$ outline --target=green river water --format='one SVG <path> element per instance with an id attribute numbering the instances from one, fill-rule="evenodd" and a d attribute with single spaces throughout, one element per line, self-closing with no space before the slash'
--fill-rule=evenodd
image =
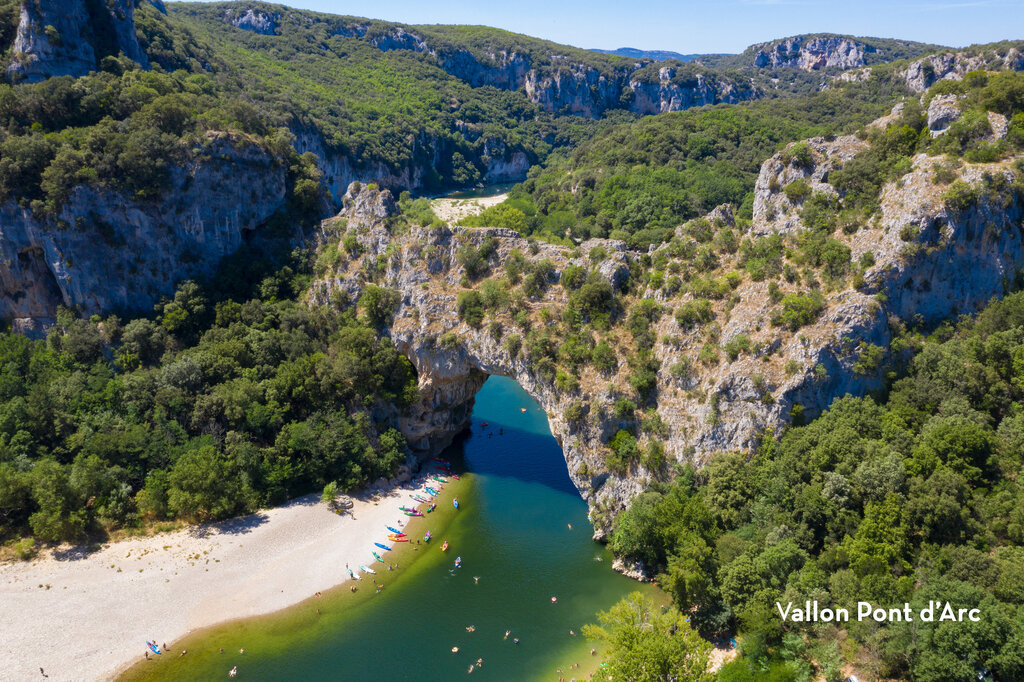
<path id="1" fill-rule="evenodd" d="M 226 679 L 231 665 L 238 665 L 238 680 L 512 680 L 557 679 L 556 668 L 565 668 L 565 680 L 587 676 L 566 666 L 581 661 L 585 670 L 594 666 L 589 643 L 579 634 L 583 625 L 640 585 L 612 571 L 610 552 L 592 540 L 586 506 L 569 479 L 562 455 L 539 406 L 512 380 L 492 376 L 477 395 L 470 434 L 441 455 L 466 474 L 456 483 L 461 511 L 430 515 L 418 521 L 451 544 L 449 552 L 441 553 L 434 542 L 382 592 L 345 607 L 346 590 L 339 591 L 337 608 L 331 608 L 330 594 L 322 603 L 323 615 L 312 616 L 310 607 L 218 627 L 187 641 L 190 656 L 134 669 L 129 678 Z M 468 667 L 480 657 L 485 662 L 468 677 Z M 222 646 L 227 653 L 246 648 L 245 656 L 215 653 Z M 455 556 L 462 556 L 462 569 L 452 566 Z"/>

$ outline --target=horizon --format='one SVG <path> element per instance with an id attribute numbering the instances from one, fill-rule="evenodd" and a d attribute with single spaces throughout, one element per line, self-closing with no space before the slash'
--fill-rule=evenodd
<path id="1" fill-rule="evenodd" d="M 1024 38 L 1024 0 L 915 0 L 893 7 L 881 0 L 866 0 L 856 5 L 819 0 L 724 0 L 720 3 L 651 1 L 631 7 L 627 13 L 607 0 L 571 0 L 555 5 L 538 0 L 523 0 L 515 6 L 474 4 L 459 0 L 439 0 L 430 4 L 398 0 L 368 17 L 365 4 L 324 0 L 291 0 L 275 3 L 298 9 L 361 17 L 411 25 L 448 24 L 488 26 L 589 50 L 613 50 L 625 47 L 648 51 L 671 51 L 683 54 L 736 54 L 752 45 L 798 35 L 825 33 L 920 42 L 955 48 Z M 1003 20 L 993 22 L 993 12 L 1004 13 Z M 196 2 L 215 2 L 221 0 L 192 0 Z"/>

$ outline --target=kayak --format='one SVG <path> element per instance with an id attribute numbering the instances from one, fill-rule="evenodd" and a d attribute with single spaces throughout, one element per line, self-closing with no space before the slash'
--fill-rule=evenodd
<path id="1" fill-rule="evenodd" d="M 485 427 L 489 425 L 488 422 L 482 422 L 481 425 L 483 427 Z"/>
<path id="2" fill-rule="evenodd" d="M 444 459 L 434 457 L 433 460 L 434 461 L 444 464 L 450 464 L 450 462 Z"/>
<path id="3" fill-rule="evenodd" d="M 423 539 L 424 542 L 429 542 L 431 538 L 431 531 L 428 530 L 425 535 Z"/>
<path id="4" fill-rule="evenodd" d="M 447 480 L 439 476 L 434 475 L 434 476 L 430 477 L 441 483 L 447 483 Z"/>
<path id="5" fill-rule="evenodd" d="M 426 498 L 419 495 L 412 495 L 411 497 L 415 500 L 421 503 L 428 503 L 429 501 L 430 500 Z"/>
<path id="6" fill-rule="evenodd" d="M 387 526 L 385 528 L 393 533 L 400 535 L 403 535 L 400 530 L 394 529 L 393 527 Z"/>
<path id="7" fill-rule="evenodd" d="M 373 555 L 378 562 L 383 563 L 384 563 L 384 560 L 376 552 L 372 552 Z"/>
<path id="8" fill-rule="evenodd" d="M 400 509 L 405 512 L 417 511 L 416 509 L 412 508 L 406 508 L 408 507 L 401 506 Z"/>
<path id="9" fill-rule="evenodd" d="M 447 551 L 448 547 L 448 542 L 449 541 L 445 540 L 441 548 L 442 551 Z"/>
<path id="10" fill-rule="evenodd" d="M 459 509 L 459 503 L 457 498 L 454 498 L 453 501 L 453 505 L 455 509 Z"/>
<path id="11" fill-rule="evenodd" d="M 348 569 L 349 576 L 353 579 L 359 579 L 359 577 L 352 569 Z"/>
<path id="12" fill-rule="evenodd" d="M 411 517 L 421 517 L 424 515 L 420 512 L 416 511 L 405 511 L 404 514 Z"/>
<path id="13" fill-rule="evenodd" d="M 376 571 L 365 566 L 361 565 L 358 567 L 365 572 L 370 573 L 375 575 Z"/>
<path id="14" fill-rule="evenodd" d="M 455 567 L 457 568 L 461 567 L 462 560 L 461 562 L 461 557 L 457 557 L 454 563 L 455 563 Z"/>
<path id="15" fill-rule="evenodd" d="M 151 642 L 147 642 L 148 647 L 153 653 L 158 654 L 162 654 L 162 653 L 156 645 L 155 643 Z"/>
<path id="16" fill-rule="evenodd" d="M 390 536 L 389 541 L 396 542 L 409 542 L 409 538 L 401 538 L 391 537 Z"/>
<path id="17" fill-rule="evenodd" d="M 425 488 L 425 490 L 433 496 L 437 496 L 439 493 L 438 491 L 430 487 Z"/>
<path id="18" fill-rule="evenodd" d="M 378 547 L 384 549 L 385 551 L 389 551 L 393 548 L 387 546 L 380 543 L 373 543 Z"/>

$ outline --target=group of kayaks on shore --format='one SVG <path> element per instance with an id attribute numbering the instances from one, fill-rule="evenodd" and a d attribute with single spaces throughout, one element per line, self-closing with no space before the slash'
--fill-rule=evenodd
<path id="1" fill-rule="evenodd" d="M 437 482 L 438 486 L 425 486 L 424 491 L 429 497 L 429 499 L 418 493 L 410 495 L 414 500 L 422 504 L 428 504 L 427 513 L 433 512 L 436 508 L 436 503 L 432 500 L 440 495 L 440 487 L 450 479 L 459 479 L 459 475 L 452 473 L 450 461 L 434 457 L 439 473 L 431 474 L 430 479 Z M 403 542 L 410 542 L 408 535 L 400 530 L 391 526 L 386 526 L 388 533 L 387 540 L 388 544 L 375 541 L 374 545 L 385 552 L 391 551 L 396 543 Z M 424 515 L 418 508 L 403 506 L 399 508 L 407 517 L 420 517 Z M 376 570 L 360 564 L 359 569 L 368 574 L 375 574 Z M 431 531 L 427 530 L 421 541 L 429 544 L 432 538 Z M 377 551 L 372 551 L 374 558 L 381 563 L 385 563 L 383 557 Z M 348 572 L 351 578 L 359 580 L 360 575 L 348 567 Z M 440 550 L 446 552 L 449 547 L 448 541 L 444 540 Z M 453 502 L 453 508 L 459 509 L 458 497 L 454 497 Z M 461 567 L 461 557 L 457 557 L 455 561 L 455 568 Z"/>

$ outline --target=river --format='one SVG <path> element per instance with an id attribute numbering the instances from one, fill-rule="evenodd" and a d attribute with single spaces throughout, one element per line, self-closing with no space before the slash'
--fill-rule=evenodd
<path id="1" fill-rule="evenodd" d="M 586 675 L 567 666 L 582 662 L 584 671 L 595 666 L 588 643 L 579 632 L 583 625 L 640 585 L 612 571 L 608 549 L 593 541 L 586 506 L 568 477 L 561 451 L 548 429 L 544 412 L 513 380 L 492 376 L 477 395 L 471 432 L 441 455 L 466 474 L 457 483 L 461 508 L 423 554 L 381 593 L 351 606 L 334 608 L 329 598 L 322 602 L 323 613 L 310 618 L 308 606 L 299 614 L 281 614 L 219 627 L 188 641 L 189 657 L 174 661 L 174 679 L 226 679 L 229 661 L 239 666 L 238 679 L 263 680 L 411 679 L 449 680 L 467 675 L 469 665 L 482 657 L 484 665 L 474 670 L 472 680 L 557 679 L 556 668 L 564 668 L 566 678 L 584 679 Z M 232 653 L 245 646 L 245 656 L 218 655 L 220 646 Z M 446 554 L 436 548 L 443 536 L 452 546 Z M 464 565 L 457 570 L 452 562 L 459 555 Z"/>

